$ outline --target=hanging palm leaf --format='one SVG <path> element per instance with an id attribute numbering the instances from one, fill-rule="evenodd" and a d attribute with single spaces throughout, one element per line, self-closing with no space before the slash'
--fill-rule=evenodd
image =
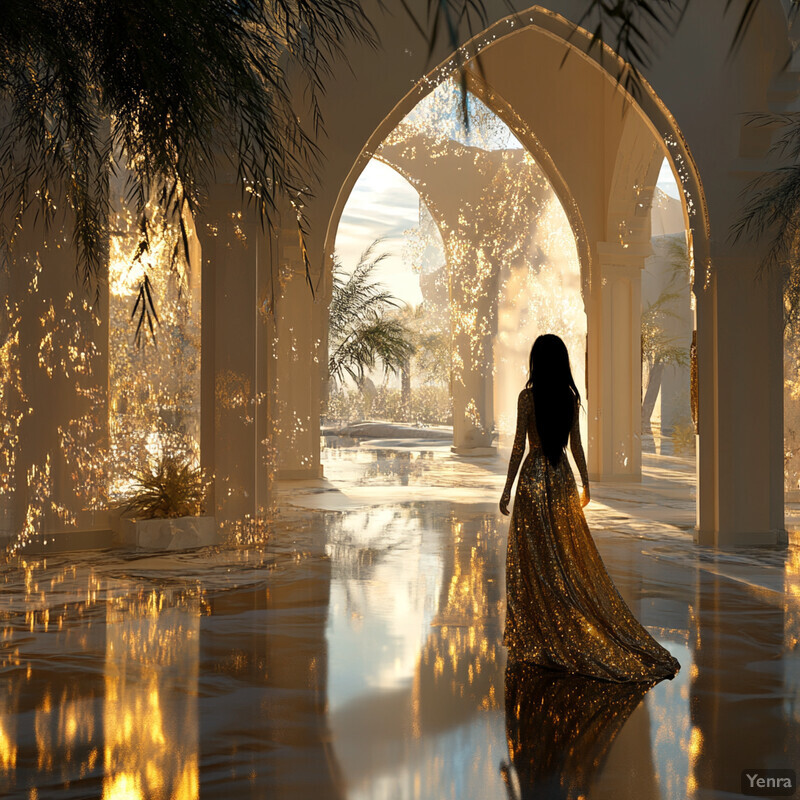
<path id="1" fill-rule="evenodd" d="M 368 371 L 380 365 L 387 372 L 399 372 L 414 353 L 410 330 L 398 319 L 388 314 L 389 309 L 398 307 L 398 301 L 387 290 L 374 280 L 373 273 L 388 254 L 374 255 L 379 242 L 374 242 L 362 255 L 354 271 L 347 277 L 338 259 L 334 261 L 333 280 L 333 292 L 329 315 L 329 375 L 335 381 L 341 383 L 347 375 L 360 385 Z"/>

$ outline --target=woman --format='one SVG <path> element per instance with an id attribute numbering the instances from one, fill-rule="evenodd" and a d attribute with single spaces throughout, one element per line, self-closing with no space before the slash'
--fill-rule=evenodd
<path id="1" fill-rule="evenodd" d="M 680 668 L 679 662 L 644 629 L 622 599 L 606 570 L 590 534 L 581 508 L 589 502 L 588 473 L 580 438 L 579 423 L 580 397 L 572 376 L 566 347 L 560 337 L 549 334 L 538 337 L 531 350 L 529 380 L 519 396 L 516 433 L 500 509 L 507 516 L 511 489 L 524 453 L 526 434 L 531 450 L 523 463 L 509 529 L 506 570 L 507 612 L 504 639 L 511 661 L 531 662 L 555 669 L 613 681 L 650 681 L 673 677 Z M 580 496 L 565 451 L 568 439 L 584 487 Z"/>

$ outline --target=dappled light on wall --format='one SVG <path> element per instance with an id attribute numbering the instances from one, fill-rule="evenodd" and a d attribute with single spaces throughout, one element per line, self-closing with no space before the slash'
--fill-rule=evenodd
<path id="1" fill-rule="evenodd" d="M 67 247 L 63 235 L 39 240 L 35 251 L 28 251 L 23 235 L 13 250 L 6 250 L 0 266 L 0 281 L 4 296 L 0 314 L 0 529 L 10 554 L 35 540 L 47 541 L 39 535 L 46 529 L 57 530 L 77 526 L 82 512 L 91 513 L 106 507 L 105 397 L 101 386 L 104 325 L 99 305 L 72 288 L 68 288 L 56 264 L 47 261 Z"/>

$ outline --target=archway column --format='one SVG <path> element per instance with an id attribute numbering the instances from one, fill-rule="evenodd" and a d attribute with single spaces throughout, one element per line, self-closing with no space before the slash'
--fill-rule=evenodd
<path id="1" fill-rule="evenodd" d="M 268 388 L 270 357 L 267 314 L 264 300 L 269 279 L 270 262 L 267 242 L 255 216 L 242 211 L 241 188 L 232 182 L 213 185 L 196 226 L 202 250 L 201 416 L 201 463 L 207 474 L 213 478 L 208 504 L 215 514 L 218 528 L 224 531 L 244 532 L 263 524 L 269 504 L 269 476 L 271 460 L 269 441 Z"/>
<path id="2" fill-rule="evenodd" d="M 283 480 L 314 479 L 324 476 L 320 460 L 320 418 L 323 376 L 325 372 L 323 349 L 323 331 L 327 321 L 325 297 L 315 300 L 307 279 L 296 228 L 281 229 L 278 239 L 278 284 L 275 288 L 275 304 L 273 320 L 273 359 L 275 374 L 272 391 L 273 439 L 276 461 L 276 479 Z"/>
<path id="3" fill-rule="evenodd" d="M 759 257 L 750 254 L 712 253 L 712 271 L 704 286 L 699 274 L 697 289 L 699 414 L 697 543 L 715 546 L 786 543 L 788 537 L 784 526 L 783 421 L 783 311 L 779 281 L 775 273 L 758 274 Z"/>
<path id="4" fill-rule="evenodd" d="M 599 278 L 594 284 L 592 310 L 588 320 L 590 377 L 589 411 L 590 469 L 593 478 L 606 481 L 641 480 L 641 274 L 646 258 L 653 252 L 649 242 L 627 244 L 600 242 L 596 247 Z"/>
<path id="5" fill-rule="evenodd" d="M 468 238 L 459 230 L 456 235 L 456 246 L 446 248 L 451 255 L 448 264 L 450 275 L 451 359 L 451 375 L 453 414 L 453 452 L 459 455 L 489 455 L 497 452 L 491 443 L 494 424 L 494 362 L 493 335 L 496 329 L 496 292 L 492 291 L 497 270 L 489 261 L 480 247 L 471 246 Z M 457 260 L 452 258 L 453 251 L 463 256 Z"/>

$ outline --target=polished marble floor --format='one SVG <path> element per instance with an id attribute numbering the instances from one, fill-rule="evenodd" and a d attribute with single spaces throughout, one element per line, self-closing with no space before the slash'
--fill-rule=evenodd
<path id="1" fill-rule="evenodd" d="M 596 485 L 587 514 L 597 545 L 619 589 L 640 620 L 682 663 L 680 674 L 649 689 L 507 671 L 502 644 L 506 520 L 495 511 L 505 466 L 501 458 L 459 459 L 437 445 L 382 442 L 325 451 L 326 481 L 281 486 L 275 527 L 263 543 L 178 553 L 85 552 L 17 560 L 1 568 L 0 798 L 176 798 L 339 798 L 351 800 L 554 798 L 716 800 L 739 797 L 742 769 L 800 768 L 800 544 L 793 535 L 790 547 L 719 552 L 692 544 L 694 508 L 691 464 L 678 458 L 647 456 L 642 485 Z"/>

